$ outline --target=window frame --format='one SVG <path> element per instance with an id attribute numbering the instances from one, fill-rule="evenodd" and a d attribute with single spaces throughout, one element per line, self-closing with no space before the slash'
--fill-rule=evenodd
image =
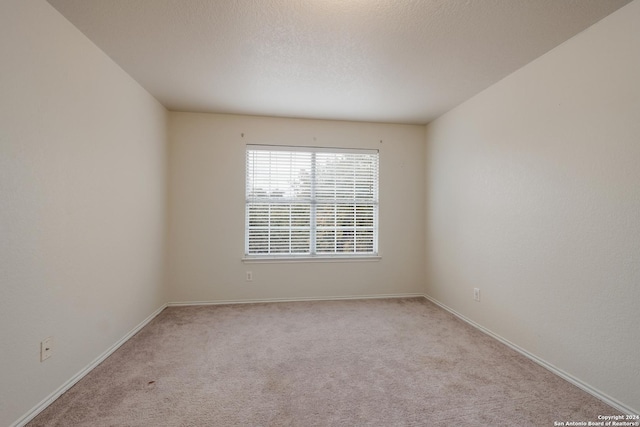
<path id="1" fill-rule="evenodd" d="M 245 148 L 245 213 L 244 236 L 244 256 L 242 260 L 246 262 L 290 262 L 305 261 L 334 262 L 358 260 L 363 261 L 374 261 L 380 259 L 379 250 L 379 199 L 380 153 L 379 149 L 362 149 L 327 147 L 274 145 L 247 144 Z M 255 151 L 301 153 L 311 153 L 311 165 L 310 169 L 311 187 L 309 198 L 305 200 L 293 198 L 288 200 L 302 200 L 300 204 L 308 204 L 310 212 L 309 217 L 309 252 L 301 253 L 250 253 L 250 205 L 259 203 L 258 199 L 251 200 L 249 195 L 250 189 L 249 153 Z M 320 200 L 315 191 L 318 185 L 319 175 L 316 170 L 318 153 L 372 155 L 375 171 L 372 177 L 372 190 L 373 196 L 364 203 L 357 196 L 355 173 L 354 167 L 354 196 L 351 204 L 354 210 L 354 218 L 357 218 L 357 205 L 366 205 L 371 207 L 371 226 L 372 244 L 371 251 L 363 252 L 357 252 L 357 240 L 356 231 L 370 227 L 357 226 L 357 219 L 354 219 L 353 228 L 354 235 L 353 242 L 354 252 L 319 252 L 317 243 L 318 229 L 322 230 L 323 226 L 319 227 L 316 220 L 318 204 L 327 205 L 327 199 Z M 341 204 L 337 201 L 338 197 L 334 195 L 332 206 L 336 211 Z M 342 228 L 335 223 L 334 229 L 336 234 L 335 239 L 337 246 L 337 232 Z"/>

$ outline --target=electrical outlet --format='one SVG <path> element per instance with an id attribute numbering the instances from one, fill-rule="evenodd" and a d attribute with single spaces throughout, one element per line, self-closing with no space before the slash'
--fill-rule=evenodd
<path id="1" fill-rule="evenodd" d="M 253 275 L 251 271 L 246 271 L 246 281 L 253 281 Z"/>
<path id="2" fill-rule="evenodd" d="M 47 338 L 41 342 L 41 362 L 51 357 L 53 349 L 53 337 L 49 337 Z"/>
<path id="3" fill-rule="evenodd" d="M 480 289 L 478 288 L 474 288 L 474 300 L 479 302 L 480 300 Z"/>

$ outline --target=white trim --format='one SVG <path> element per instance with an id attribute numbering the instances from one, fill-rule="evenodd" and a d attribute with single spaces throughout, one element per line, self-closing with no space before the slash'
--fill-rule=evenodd
<path id="1" fill-rule="evenodd" d="M 207 305 L 223 305 L 242 304 L 263 303 L 286 302 L 309 301 L 324 301 L 347 300 L 381 299 L 400 298 L 408 298 L 425 297 L 422 293 L 405 293 L 403 294 L 389 294 L 367 295 L 337 296 L 309 297 L 277 298 L 255 299 L 227 300 L 194 301 L 176 302 L 168 302 L 168 307 L 192 306 Z"/>
<path id="2" fill-rule="evenodd" d="M 88 365 L 77 373 L 28 412 L 19 419 L 13 423 L 10 427 L 23 427 L 73 386 L 102 362 L 145 326 L 166 308 L 168 304 L 164 304 L 160 307 L 124 336 Z"/>
<path id="3" fill-rule="evenodd" d="M 327 263 L 338 262 L 373 262 L 382 260 L 381 256 L 371 256 L 367 255 L 365 256 L 303 256 L 295 257 L 291 256 L 281 257 L 268 256 L 262 257 L 246 257 L 242 258 L 242 263 L 301 263 L 308 262 L 312 263 L 317 262 L 323 262 Z"/>
<path id="4" fill-rule="evenodd" d="M 635 411 L 621 402 L 593 387 L 561 369 L 555 366 L 522 348 L 461 314 L 437 300 L 425 294 L 423 297 L 432 302 L 480 331 L 504 344 L 534 362 L 551 372 L 612 407 L 628 415 L 637 415 L 639 411 Z"/>

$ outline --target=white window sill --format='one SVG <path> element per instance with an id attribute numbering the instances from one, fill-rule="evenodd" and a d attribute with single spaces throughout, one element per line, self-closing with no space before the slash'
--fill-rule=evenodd
<path id="1" fill-rule="evenodd" d="M 370 256 L 350 256 L 330 257 L 326 256 L 286 257 L 275 257 L 271 256 L 259 257 L 246 257 L 242 258 L 242 263 L 333 263 L 356 262 L 375 262 L 379 261 L 383 258 L 378 255 Z"/>

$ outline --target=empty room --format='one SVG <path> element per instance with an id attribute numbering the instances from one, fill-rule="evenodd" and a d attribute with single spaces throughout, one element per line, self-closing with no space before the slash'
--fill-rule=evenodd
<path id="1" fill-rule="evenodd" d="M 640 426 L 640 0 L 1 0 L 0 15 L 0 426 L 569 426 L 573 425 Z"/>

